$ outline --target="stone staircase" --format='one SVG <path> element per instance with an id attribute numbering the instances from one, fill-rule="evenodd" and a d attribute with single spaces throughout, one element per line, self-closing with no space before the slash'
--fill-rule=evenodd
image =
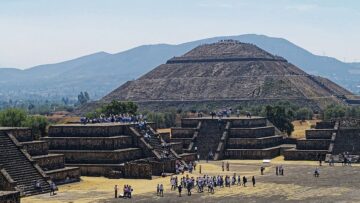
<path id="1" fill-rule="evenodd" d="M 225 128 L 219 143 L 214 157 L 214 160 L 219 160 L 224 158 L 225 151 L 228 139 L 229 139 L 229 130 L 232 122 L 228 121 L 225 126 Z"/>
<path id="2" fill-rule="evenodd" d="M 0 132 L 0 163 L 13 180 L 16 181 L 16 189 L 21 192 L 21 196 L 27 196 L 39 194 L 46 193 L 50 192 L 49 178 L 41 169 L 30 157 L 25 150 L 21 149 L 20 145 L 14 137 L 4 132 Z M 35 188 L 35 181 L 40 181 L 41 188 L 39 189 Z"/>
<path id="3" fill-rule="evenodd" d="M 216 118 L 212 120 L 206 120 L 208 121 L 202 123 L 201 128 L 197 137 L 194 145 L 198 148 L 197 153 L 199 154 L 201 159 L 207 159 L 209 152 L 212 152 L 214 156 L 217 149 L 217 148 L 221 139 L 221 137 L 224 131 L 224 124 L 222 123 L 219 124 L 219 122 Z M 219 125 L 221 126 L 219 129 Z"/>

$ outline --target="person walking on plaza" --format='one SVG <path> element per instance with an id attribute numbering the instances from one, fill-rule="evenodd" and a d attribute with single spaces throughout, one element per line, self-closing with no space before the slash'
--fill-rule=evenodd
<path id="1" fill-rule="evenodd" d="M 256 176 L 252 176 L 252 182 L 254 188 L 256 183 L 255 177 Z"/>
<path id="2" fill-rule="evenodd" d="M 246 187 L 247 179 L 244 175 L 243 178 L 243 186 Z"/>
<path id="3" fill-rule="evenodd" d="M 265 175 L 264 174 L 265 167 L 263 166 L 261 166 L 260 171 L 261 171 L 261 175 Z"/>
<path id="4" fill-rule="evenodd" d="M 179 197 L 181 197 L 182 187 L 181 183 L 180 185 L 179 183 L 178 188 Z"/>
<path id="5" fill-rule="evenodd" d="M 159 189 L 159 193 L 162 198 L 163 196 L 163 191 L 164 189 L 163 184 L 160 184 Z"/>
<path id="6" fill-rule="evenodd" d="M 118 185 L 115 185 L 114 190 L 115 194 L 115 198 L 118 198 Z"/>
<path id="7" fill-rule="evenodd" d="M 50 187 L 51 192 L 50 190 L 50 196 L 55 195 L 56 195 L 55 190 L 56 192 L 57 188 L 54 182 L 51 182 Z"/>

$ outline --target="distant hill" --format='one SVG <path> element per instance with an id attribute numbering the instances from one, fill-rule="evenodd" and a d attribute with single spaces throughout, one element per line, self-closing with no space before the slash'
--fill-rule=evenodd
<path id="1" fill-rule="evenodd" d="M 54 64 L 41 65 L 24 70 L 12 69 L 0 69 L 0 100 L 17 99 L 59 99 L 65 96 L 75 98 L 80 91 L 88 91 L 92 99 L 99 99 L 117 87 L 129 80 L 134 80 L 174 56 L 179 56 L 201 44 L 217 42 L 221 39 L 233 39 L 248 43 L 254 44 L 272 54 L 281 56 L 308 73 L 326 77 L 352 91 L 358 93 L 360 81 L 360 73 L 356 73 L 356 66 L 342 62 L 334 58 L 315 55 L 296 45 L 282 38 L 276 38 L 259 35 L 250 34 L 246 35 L 210 38 L 176 45 L 161 44 L 140 46 L 129 50 L 114 54 L 100 52 L 63 62 Z"/>

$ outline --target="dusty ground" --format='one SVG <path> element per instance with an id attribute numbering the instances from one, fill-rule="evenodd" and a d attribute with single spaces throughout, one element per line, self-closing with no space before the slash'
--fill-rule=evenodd
<path id="1" fill-rule="evenodd" d="M 190 198 L 183 193 L 183 197 L 178 197 L 176 191 L 170 191 L 169 177 L 163 178 L 158 177 L 151 180 L 124 179 L 114 180 L 98 177 L 83 177 L 81 182 L 58 187 L 60 190 L 56 196 L 51 197 L 47 194 L 22 199 L 23 203 L 45 202 L 52 203 L 65 202 L 69 203 L 102 202 L 240 202 L 238 201 L 247 202 L 360 202 L 360 166 L 346 167 L 339 165 L 334 167 L 324 166 L 320 167 L 320 178 L 314 178 L 312 174 L 314 170 L 317 166 L 317 162 L 301 161 L 285 161 L 280 157 L 271 161 L 271 163 L 266 165 L 265 175 L 261 176 L 259 170 L 262 162 L 258 160 L 229 160 L 230 166 L 230 172 L 221 172 L 221 161 L 205 163 L 201 162 L 203 174 L 215 175 L 219 174 L 230 175 L 234 173 L 247 176 L 249 181 L 253 174 L 257 180 L 256 187 L 252 187 L 250 183 L 247 187 L 238 186 L 234 186 L 230 188 L 217 188 L 214 194 L 203 193 L 199 194 L 194 189 L 193 194 Z M 113 188 L 116 183 L 121 187 L 123 184 L 130 184 L 134 188 L 133 199 L 113 199 Z M 164 197 L 158 197 L 155 193 L 156 186 L 159 182 L 165 185 L 165 192 Z M 285 169 L 285 176 L 275 176 L 275 165 L 283 165 Z M 197 172 L 189 175 L 195 177 L 201 175 Z"/>
<path id="2" fill-rule="evenodd" d="M 303 122 L 297 120 L 292 122 L 293 126 L 294 124 L 294 131 L 292 132 L 291 137 L 297 138 L 299 139 L 301 138 L 305 138 L 305 131 L 311 128 L 311 125 L 315 125 L 317 121 L 318 122 L 321 120 L 307 120 Z"/>

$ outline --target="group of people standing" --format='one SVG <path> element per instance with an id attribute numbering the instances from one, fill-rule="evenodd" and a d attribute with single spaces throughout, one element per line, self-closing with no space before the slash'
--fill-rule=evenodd
<path id="1" fill-rule="evenodd" d="M 118 196 L 118 185 L 115 185 L 114 189 L 115 193 L 115 198 L 132 198 L 132 194 L 133 190 L 131 186 L 129 185 L 124 185 L 123 190 L 123 194 L 119 194 Z"/>
<path id="2" fill-rule="evenodd" d="M 185 176 L 179 179 L 175 176 L 170 177 L 171 190 L 173 191 L 178 190 L 179 197 L 181 197 L 184 187 L 187 191 L 187 195 L 190 196 L 192 195 L 192 189 L 196 189 L 198 193 L 204 192 L 204 188 L 207 188 L 208 193 L 214 194 L 216 186 L 217 187 L 221 188 L 234 186 L 234 185 L 246 187 L 248 181 L 245 175 L 241 179 L 240 175 L 233 174 L 233 176 L 226 175 L 226 176 L 221 175 L 215 176 L 204 175 L 199 177 L 194 178 L 194 177 Z M 255 187 L 256 183 L 255 175 L 251 179 L 253 187 Z M 161 183 L 160 188 L 162 188 L 160 196 L 163 196 L 163 188 Z M 159 185 L 158 183 L 157 191 L 157 195 L 159 195 Z"/>

